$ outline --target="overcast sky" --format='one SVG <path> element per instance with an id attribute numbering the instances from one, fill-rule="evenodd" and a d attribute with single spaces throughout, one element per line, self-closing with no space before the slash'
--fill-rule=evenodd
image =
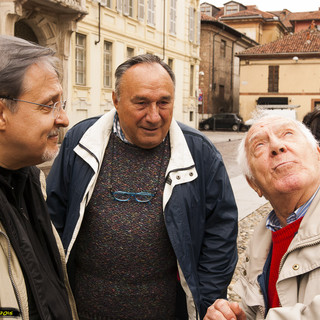
<path id="1" fill-rule="evenodd" d="M 314 0 L 239 0 L 235 1 L 245 5 L 256 5 L 260 10 L 265 11 L 279 11 L 283 9 L 287 9 L 293 12 L 298 12 L 315 11 L 319 10 L 320 5 L 320 1 Z M 229 0 L 206 0 L 208 1 L 201 0 L 200 3 L 207 2 L 216 6 L 217 7 L 223 7 L 224 3 L 229 2 Z"/>

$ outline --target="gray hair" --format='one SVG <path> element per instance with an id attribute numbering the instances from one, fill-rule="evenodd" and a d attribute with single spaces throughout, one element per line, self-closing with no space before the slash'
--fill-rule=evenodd
<path id="1" fill-rule="evenodd" d="M 312 147 L 312 148 L 316 150 L 318 146 L 318 142 L 317 141 L 309 129 L 301 122 L 295 119 L 288 118 L 277 115 L 267 115 L 255 120 L 252 125 L 262 123 L 266 120 L 271 119 L 281 119 L 288 120 L 292 123 L 296 125 L 301 132 L 305 137 L 307 141 Z M 238 154 L 237 161 L 241 169 L 243 175 L 251 179 L 253 178 L 252 174 L 251 169 L 248 162 L 248 157 L 246 147 L 246 143 L 247 133 L 246 133 L 239 145 L 238 150 Z"/>
<path id="2" fill-rule="evenodd" d="M 161 59 L 157 56 L 152 54 L 141 54 L 143 55 L 134 56 L 118 66 L 115 72 L 115 79 L 116 77 L 115 86 L 115 93 L 118 99 L 120 98 L 120 90 L 121 80 L 124 73 L 131 67 L 137 64 L 147 63 L 151 64 L 156 63 L 160 64 L 168 73 L 173 82 L 173 83 L 175 87 L 175 76 L 171 68 Z"/>
<path id="3" fill-rule="evenodd" d="M 23 87 L 23 80 L 28 68 L 35 63 L 42 62 L 47 64 L 52 67 L 60 78 L 59 66 L 60 62 L 58 58 L 54 56 L 55 52 L 51 49 L 32 43 L 20 38 L 6 35 L 0 35 L 0 95 L 3 96 L 13 98 L 18 98 L 23 93 L 26 88 Z M 7 99 L 6 103 L 7 107 L 13 112 L 17 110 L 16 103 Z"/>

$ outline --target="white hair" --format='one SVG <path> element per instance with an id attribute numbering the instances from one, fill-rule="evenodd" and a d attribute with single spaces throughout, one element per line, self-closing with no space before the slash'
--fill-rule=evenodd
<path id="1" fill-rule="evenodd" d="M 301 122 L 295 119 L 289 118 L 283 116 L 275 115 L 262 115 L 262 117 L 254 119 L 252 126 L 259 124 L 263 124 L 265 121 L 274 119 L 275 120 L 283 119 L 285 121 L 290 122 L 296 125 L 297 127 L 305 137 L 307 142 L 312 146 L 312 148 L 316 150 L 318 146 L 318 142 L 309 129 Z M 248 158 L 246 146 L 246 140 L 248 133 L 250 129 L 245 135 L 240 143 L 238 148 L 238 152 L 237 161 L 240 167 L 242 174 L 251 179 L 253 179 L 251 169 L 248 162 Z"/>

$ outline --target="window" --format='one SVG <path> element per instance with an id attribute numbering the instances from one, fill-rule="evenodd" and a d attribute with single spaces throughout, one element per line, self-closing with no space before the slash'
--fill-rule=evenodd
<path id="1" fill-rule="evenodd" d="M 194 113 L 195 112 L 191 111 L 189 113 L 189 120 L 191 123 L 194 119 Z"/>
<path id="2" fill-rule="evenodd" d="M 173 59 L 172 58 L 168 58 L 168 66 L 169 66 L 172 71 L 173 69 Z"/>
<path id="3" fill-rule="evenodd" d="M 133 0 L 123 0 L 123 14 L 128 16 L 133 17 Z"/>
<path id="4" fill-rule="evenodd" d="M 101 0 L 101 5 L 106 7 L 111 8 L 112 2 L 111 4 L 111 0 Z"/>
<path id="5" fill-rule="evenodd" d="M 225 6 L 225 13 L 223 14 L 228 15 L 239 12 L 239 6 L 236 4 L 229 4 Z"/>
<path id="6" fill-rule="evenodd" d="M 144 11 L 145 7 L 144 0 L 138 0 L 138 20 L 143 21 L 144 19 L 144 15 L 145 9 Z"/>
<path id="7" fill-rule="evenodd" d="M 122 12 L 122 0 L 117 0 L 116 5 L 116 9 L 118 12 Z"/>
<path id="8" fill-rule="evenodd" d="M 189 10 L 189 41 L 194 42 L 195 38 L 195 11 L 193 7 L 190 7 Z"/>
<path id="9" fill-rule="evenodd" d="M 170 0 L 170 22 L 169 33 L 175 35 L 176 33 L 176 6 L 177 0 Z"/>
<path id="10" fill-rule="evenodd" d="M 269 66 L 268 86 L 268 92 L 278 92 L 279 80 L 279 66 Z"/>
<path id="11" fill-rule="evenodd" d="M 86 83 L 86 36 L 78 33 L 76 33 L 75 58 L 75 77 L 76 77 L 75 81 L 77 85 L 85 85 Z"/>
<path id="12" fill-rule="evenodd" d="M 127 59 L 132 58 L 134 55 L 134 48 L 128 47 L 127 48 Z"/>
<path id="13" fill-rule="evenodd" d="M 221 40 L 220 47 L 220 57 L 226 57 L 226 42 L 225 40 Z"/>
<path id="14" fill-rule="evenodd" d="M 194 65 L 190 65 L 190 96 L 193 96 L 194 86 Z"/>
<path id="15" fill-rule="evenodd" d="M 103 72 L 104 70 L 103 77 L 104 87 L 106 87 L 110 88 L 112 85 L 112 43 L 107 41 L 104 41 L 104 61 Z"/>
<path id="16" fill-rule="evenodd" d="M 197 27 L 197 44 L 200 45 L 201 31 L 201 12 L 198 12 L 198 16 Z"/>
<path id="17" fill-rule="evenodd" d="M 155 24 L 155 0 L 148 0 L 148 13 L 147 22 L 149 25 L 154 26 Z"/>

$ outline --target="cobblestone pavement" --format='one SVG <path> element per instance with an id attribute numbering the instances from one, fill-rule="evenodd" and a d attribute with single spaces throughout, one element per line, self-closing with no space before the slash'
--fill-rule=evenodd
<path id="1" fill-rule="evenodd" d="M 253 233 L 255 227 L 271 210 L 271 206 L 269 202 L 259 208 L 249 215 L 239 221 L 238 244 L 238 252 L 239 258 L 233 278 L 228 289 L 228 297 L 230 301 L 235 301 L 239 302 L 240 298 L 233 290 L 233 286 L 235 282 L 239 276 L 239 268 L 240 264 L 244 261 L 245 255 L 245 251 L 247 247 L 249 241 Z"/>

